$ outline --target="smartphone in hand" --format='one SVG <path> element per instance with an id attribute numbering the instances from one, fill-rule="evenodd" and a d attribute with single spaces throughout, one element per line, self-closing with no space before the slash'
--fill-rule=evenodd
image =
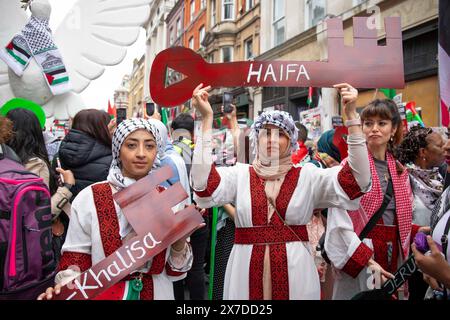
<path id="1" fill-rule="evenodd" d="M 117 111 L 117 125 L 118 127 L 120 123 L 127 119 L 127 109 L 125 108 L 118 108 Z"/>
<path id="2" fill-rule="evenodd" d="M 223 101 L 224 113 L 231 113 L 233 112 L 233 108 L 231 105 L 233 102 L 233 98 L 234 98 L 232 93 L 228 92 L 224 92 L 223 97 Z"/>
<path id="3" fill-rule="evenodd" d="M 147 102 L 146 104 L 145 113 L 146 117 L 152 117 L 154 115 L 155 111 L 155 104 L 152 102 Z"/>
<path id="4" fill-rule="evenodd" d="M 60 172 L 59 177 L 61 186 L 62 185 L 65 183 L 63 175 Z M 61 165 L 59 157 L 56 157 L 57 167 L 60 168 L 61 168 Z"/>

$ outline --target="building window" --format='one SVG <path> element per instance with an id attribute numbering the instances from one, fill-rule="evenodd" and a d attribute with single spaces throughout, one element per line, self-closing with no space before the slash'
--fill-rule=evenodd
<path id="1" fill-rule="evenodd" d="M 285 40 L 285 0 L 273 0 L 273 28 L 274 42 L 274 46 L 276 46 L 284 42 Z"/>
<path id="2" fill-rule="evenodd" d="M 175 41 L 175 39 L 173 31 L 173 28 L 174 27 L 170 28 L 169 33 L 169 45 L 173 45 L 173 44 Z"/>
<path id="3" fill-rule="evenodd" d="M 245 59 L 248 60 L 252 59 L 254 58 L 253 49 L 253 38 L 249 38 L 244 42 L 245 52 Z"/>
<path id="4" fill-rule="evenodd" d="M 204 9 L 206 6 L 206 0 L 201 0 L 201 4 L 200 9 Z"/>
<path id="5" fill-rule="evenodd" d="M 308 23 L 307 28 L 311 28 L 317 25 L 320 21 L 324 19 L 326 14 L 325 6 L 326 4 L 325 0 L 307 0 L 306 5 L 307 7 L 305 11 L 308 16 L 305 20 Z"/>
<path id="6" fill-rule="evenodd" d="M 192 22 L 194 20 L 195 8 L 195 0 L 191 0 L 190 5 L 190 21 Z"/>
<path id="7" fill-rule="evenodd" d="M 224 21 L 227 20 L 234 20 L 234 0 L 223 0 L 222 20 Z"/>
<path id="8" fill-rule="evenodd" d="M 229 46 L 225 47 L 223 47 L 221 51 L 222 55 L 222 62 L 232 62 L 233 58 L 233 47 Z"/>
<path id="9" fill-rule="evenodd" d="M 177 27 L 176 25 L 177 31 L 177 37 L 178 39 L 181 35 L 182 31 L 181 18 L 178 18 L 177 21 Z"/>
<path id="10" fill-rule="evenodd" d="M 245 9 L 246 11 L 250 11 L 254 6 L 254 0 L 246 0 L 245 5 Z"/>
<path id="11" fill-rule="evenodd" d="M 192 36 L 189 40 L 189 44 L 188 44 L 190 49 L 194 49 L 194 37 Z"/>
<path id="12" fill-rule="evenodd" d="M 213 27 L 216 23 L 216 0 L 211 0 L 210 5 L 211 15 L 210 20 L 211 18 L 211 27 Z"/>
<path id="13" fill-rule="evenodd" d="M 202 43 L 205 37 L 205 26 L 202 26 L 199 30 L 199 35 L 200 47 L 203 47 Z"/>

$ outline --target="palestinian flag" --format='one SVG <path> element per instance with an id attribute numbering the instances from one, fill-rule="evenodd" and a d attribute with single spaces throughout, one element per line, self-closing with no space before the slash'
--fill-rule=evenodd
<path id="1" fill-rule="evenodd" d="M 396 95 L 396 91 L 397 90 L 393 89 L 382 88 L 382 89 L 378 90 L 383 93 L 387 98 L 392 100 L 397 94 Z"/>
<path id="2" fill-rule="evenodd" d="M 450 122 L 449 110 L 450 106 L 450 0 L 439 0 L 439 46 L 438 50 L 439 70 L 440 93 L 441 101 L 441 117 L 442 125 L 447 127 Z"/>
<path id="3" fill-rule="evenodd" d="M 53 95 L 57 95 L 65 93 L 70 90 L 69 77 L 62 59 L 61 54 L 57 49 L 51 49 L 53 50 L 45 51 L 40 53 L 34 54 L 34 58 L 41 67 L 47 81 L 50 89 Z"/>
<path id="4" fill-rule="evenodd" d="M 69 77 L 68 77 L 66 69 L 62 66 L 51 70 L 46 70 L 45 75 L 50 86 L 52 86 L 64 83 L 69 81 Z"/>
<path id="5" fill-rule="evenodd" d="M 415 108 L 416 104 L 413 100 L 412 102 L 408 102 L 406 105 L 406 115 L 408 122 L 412 123 L 416 123 L 423 127 L 425 127 L 425 126 L 422 119 L 418 113 Z"/>
<path id="6" fill-rule="evenodd" d="M 0 57 L 18 76 L 22 76 L 23 73 L 31 58 L 31 53 L 25 48 L 19 44 L 19 41 L 14 41 L 14 38 L 0 53 Z"/>
<path id="7" fill-rule="evenodd" d="M 311 105 L 313 101 L 313 87 L 309 87 L 308 94 L 307 103 L 308 107 L 311 107 Z"/>
<path id="8" fill-rule="evenodd" d="M 116 109 L 115 105 L 113 108 L 111 105 L 110 100 L 108 100 L 108 111 L 107 111 L 111 118 L 112 119 L 116 118 Z"/>

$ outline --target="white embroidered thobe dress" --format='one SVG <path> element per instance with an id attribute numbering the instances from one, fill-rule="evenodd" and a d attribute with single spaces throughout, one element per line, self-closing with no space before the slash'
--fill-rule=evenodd
<path id="1" fill-rule="evenodd" d="M 236 205 L 236 228 L 235 243 L 229 258 L 225 277 L 224 292 L 224 299 L 249 300 L 263 300 L 264 255 L 267 246 L 269 250 L 272 299 L 299 299 L 305 300 L 320 299 L 320 283 L 318 273 L 309 248 L 306 224 L 311 220 L 314 208 L 340 207 L 350 210 L 358 208 L 360 201 L 356 199 L 362 194 L 349 166 L 321 170 L 310 163 L 301 168 L 292 168 L 285 177 L 275 204 L 282 219 L 275 213 L 268 222 L 269 210 L 263 184 L 251 166 L 238 163 L 235 167 L 219 168 L 211 167 L 206 190 L 195 193 L 194 198 L 198 205 L 205 208 L 232 203 Z M 283 219 L 286 223 L 290 226 L 284 226 Z"/>
<path id="2" fill-rule="evenodd" d="M 70 222 L 66 239 L 62 249 L 62 255 L 59 267 L 60 272 L 55 278 L 58 283 L 59 274 L 64 278 L 64 272 L 70 266 L 77 266 L 83 272 L 112 254 L 123 245 L 123 240 L 120 235 L 120 229 L 126 229 L 124 223 L 125 219 L 122 211 L 118 205 L 113 199 L 110 185 L 106 182 L 101 182 L 86 188 L 80 192 L 73 202 Z M 185 278 L 187 272 L 192 266 L 192 251 L 188 245 L 187 255 L 178 262 L 178 266 L 174 269 L 175 261 L 170 247 L 153 258 L 144 266 L 138 270 L 146 276 L 142 279 L 144 286 L 140 296 L 141 300 L 174 300 L 173 282 Z M 100 300 L 126 300 L 130 285 L 130 276 L 121 281 L 96 298 Z M 160 193 L 163 188 L 158 188 Z"/>

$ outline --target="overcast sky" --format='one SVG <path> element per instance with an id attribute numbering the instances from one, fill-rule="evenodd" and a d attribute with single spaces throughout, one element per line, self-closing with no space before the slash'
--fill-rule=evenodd
<path id="1" fill-rule="evenodd" d="M 107 67 L 103 75 L 96 80 L 92 81 L 88 88 L 83 91 L 82 96 L 86 104 L 90 107 L 106 110 L 109 98 L 113 104 L 113 98 L 114 90 L 120 86 L 123 75 L 130 74 L 133 66 L 133 62 L 135 58 L 140 58 L 145 52 L 145 30 L 142 29 L 138 40 L 133 46 L 129 47 L 127 54 L 122 63 L 116 66 Z M 52 6 L 52 12 L 50 22 L 51 27 L 54 33 L 57 28 L 68 12 L 77 1 L 78 0 L 48 0 Z"/>

